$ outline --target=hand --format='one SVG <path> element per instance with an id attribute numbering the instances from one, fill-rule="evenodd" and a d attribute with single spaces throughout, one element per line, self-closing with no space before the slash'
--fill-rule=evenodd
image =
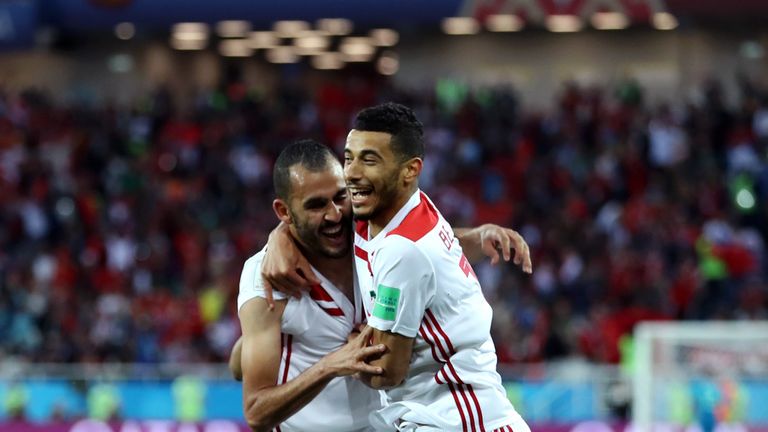
<path id="1" fill-rule="evenodd" d="M 286 224 L 282 223 L 271 232 L 268 240 L 266 253 L 262 265 L 261 274 L 264 284 L 267 302 L 271 311 L 274 307 L 273 289 L 294 297 L 299 298 L 304 290 L 308 290 L 311 285 L 320 283 L 313 272 L 309 263 L 295 244 Z"/>
<path id="2" fill-rule="evenodd" d="M 529 247 L 521 235 L 514 230 L 493 224 L 486 224 L 477 228 L 480 232 L 481 249 L 485 255 L 491 258 L 491 263 L 496 265 L 499 261 L 499 250 L 504 260 L 509 261 L 511 257 L 510 249 L 515 249 L 514 262 L 517 265 L 521 265 L 524 272 L 530 274 L 532 273 L 532 264 Z"/>
<path id="3" fill-rule="evenodd" d="M 354 330 L 350 337 L 348 343 L 338 350 L 323 357 L 320 361 L 333 372 L 334 376 L 347 376 L 362 373 L 372 375 L 381 375 L 384 370 L 380 367 L 372 366 L 366 363 L 366 360 L 378 358 L 386 351 L 386 345 L 380 344 L 369 347 L 369 341 L 373 333 L 373 327 L 367 327 L 359 333 L 355 335 Z"/>
<path id="4" fill-rule="evenodd" d="M 348 343 L 355 339 L 366 327 L 367 325 L 364 323 L 360 323 L 353 327 L 353 328 L 347 338 Z"/>

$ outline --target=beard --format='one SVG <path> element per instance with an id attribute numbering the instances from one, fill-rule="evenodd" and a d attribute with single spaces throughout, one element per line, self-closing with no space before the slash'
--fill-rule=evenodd
<path id="1" fill-rule="evenodd" d="M 292 212 L 290 213 L 294 223 L 297 239 L 310 253 L 322 255 L 329 258 L 341 258 L 346 256 L 350 250 L 352 241 L 351 236 L 351 218 L 347 216 L 342 217 L 339 223 L 342 225 L 342 232 L 345 239 L 341 248 L 336 248 L 330 247 L 324 244 L 322 230 L 328 227 L 336 225 L 335 223 L 324 222 L 318 226 L 314 226 L 303 220 Z"/>
<path id="2" fill-rule="evenodd" d="M 381 187 L 375 188 L 376 201 L 372 207 L 367 212 L 363 213 L 356 211 L 353 205 L 353 217 L 355 220 L 368 221 L 377 217 L 386 209 L 394 205 L 396 201 L 399 192 L 398 188 L 399 170 L 395 170 L 381 183 Z"/>

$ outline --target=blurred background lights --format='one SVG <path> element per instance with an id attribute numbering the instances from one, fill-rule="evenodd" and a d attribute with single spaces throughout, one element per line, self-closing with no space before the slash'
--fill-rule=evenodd
<path id="1" fill-rule="evenodd" d="M 480 27 L 478 21 L 471 17 L 452 17 L 443 19 L 442 26 L 444 33 L 451 35 L 469 35 L 478 34 Z"/>
<path id="2" fill-rule="evenodd" d="M 122 40 L 128 40 L 132 39 L 135 35 L 135 27 L 133 23 L 127 22 L 116 24 L 115 29 L 115 33 L 116 37 Z"/>
<path id="3" fill-rule="evenodd" d="M 496 14 L 488 16 L 486 22 L 486 26 L 489 31 L 496 32 L 513 32 L 522 30 L 524 26 L 523 20 L 515 14 Z"/>
<path id="4" fill-rule="evenodd" d="M 219 36 L 223 38 L 241 38 L 247 36 L 251 29 L 251 25 L 249 22 L 240 20 L 219 21 L 216 26 L 216 31 Z"/>

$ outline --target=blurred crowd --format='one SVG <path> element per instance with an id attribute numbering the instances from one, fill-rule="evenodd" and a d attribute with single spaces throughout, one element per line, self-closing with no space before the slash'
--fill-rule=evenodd
<path id="1" fill-rule="evenodd" d="M 519 229 L 531 246 L 535 274 L 527 276 L 514 266 L 475 262 L 475 269 L 494 308 L 493 332 L 501 362 L 516 363 L 578 357 L 597 362 L 618 362 L 634 325 L 641 320 L 768 319 L 768 265 L 765 248 L 768 233 L 768 92 L 744 82 L 737 103 L 727 103 L 717 82 L 705 83 L 694 97 L 661 105 L 646 101 L 642 89 L 632 80 L 601 88 L 566 83 L 551 108 L 543 112 L 524 111 L 511 87 L 473 88 L 448 80 L 415 91 L 355 77 L 311 87 L 289 82 L 260 93 L 236 83 L 197 96 L 191 106 L 179 108 L 169 92 L 160 90 L 129 108 L 58 103 L 44 92 L 0 93 L 0 359 L 17 358 L 39 362 L 207 362 L 224 360 L 240 332 L 235 302 L 242 263 L 261 248 L 276 220 L 272 212 L 271 165 L 282 147 L 295 139 L 313 137 L 341 150 L 352 116 L 361 108 L 390 99 L 413 107 L 425 125 L 427 152 L 421 184 L 455 227 L 492 222 Z"/>

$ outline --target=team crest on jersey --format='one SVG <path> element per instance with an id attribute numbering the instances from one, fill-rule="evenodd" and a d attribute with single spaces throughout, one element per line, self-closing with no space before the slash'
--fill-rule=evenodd
<path id="1" fill-rule="evenodd" d="M 400 298 L 400 289 L 386 286 L 380 284 L 377 289 L 372 315 L 383 320 L 391 321 L 395 320 Z"/>

